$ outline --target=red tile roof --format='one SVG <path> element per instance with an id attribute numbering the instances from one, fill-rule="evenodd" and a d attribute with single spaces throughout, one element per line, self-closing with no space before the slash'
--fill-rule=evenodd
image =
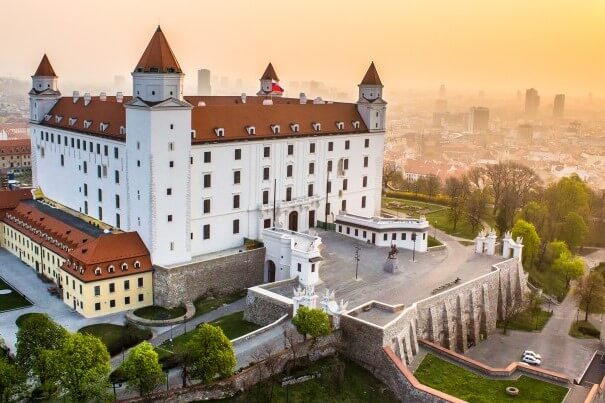
<path id="1" fill-rule="evenodd" d="M 379 76 L 373 61 L 371 64 L 368 69 L 361 83 L 359 84 L 364 85 L 378 85 L 382 86 L 382 83 Z"/>
<path id="2" fill-rule="evenodd" d="M 7 140 L 0 140 L 0 156 L 11 155 L 18 155 L 31 154 L 31 143 L 30 139 L 11 139 Z"/>
<path id="3" fill-rule="evenodd" d="M 159 25 L 135 68 L 135 72 L 169 73 L 182 73 L 181 68 L 164 35 Z"/>
<path id="4" fill-rule="evenodd" d="M 274 97 L 271 105 L 262 105 L 269 97 L 248 96 L 244 104 L 239 96 L 191 96 L 184 99 L 193 105 L 192 116 L 192 129 L 196 131 L 196 136 L 191 143 L 200 143 L 212 141 L 249 140 L 290 136 L 324 135 L 367 132 L 367 129 L 357 109 L 357 105 L 352 103 L 329 103 L 315 104 L 311 101 L 301 105 L 298 98 L 288 98 Z M 72 97 L 62 97 L 49 113 L 50 118 L 42 121 L 42 125 L 125 141 L 126 134 L 120 134 L 120 127 L 125 127 L 125 110 L 123 104 L 117 102 L 115 97 L 107 97 L 107 101 L 102 101 L 97 97 L 92 97 L 89 104 L 85 105 L 81 96 L 75 104 Z M 245 128 L 249 126 L 255 126 L 256 135 L 248 135 Z M 271 125 L 280 125 L 280 134 L 272 134 Z M 218 137 L 214 131 L 218 128 L 224 128 L 224 137 Z M 295 133 L 289 125 L 293 123 L 299 123 L 299 131 Z M 321 130 L 317 131 L 312 128 L 312 123 L 321 123 Z M 100 126 L 101 122 L 110 124 L 105 131 L 101 131 Z M 92 122 L 89 128 L 84 128 L 84 119 Z M 335 122 L 343 122 L 343 129 L 338 129 Z M 353 128 L 353 121 L 359 122 L 359 128 Z M 71 117 L 77 119 L 73 125 L 69 125 Z M 58 123 L 55 116 L 63 117 Z M 124 103 L 131 97 L 124 97 Z"/>
<path id="5" fill-rule="evenodd" d="M 53 68 L 46 54 L 44 54 L 42 59 L 34 75 L 35 76 L 57 77 Z"/>
<path id="6" fill-rule="evenodd" d="M 5 212 L 9 210 L 13 209 L 23 200 L 27 200 L 32 199 L 31 189 L 16 189 L 14 190 L 0 190 L 0 219 L 3 217 Z"/>
<path id="7" fill-rule="evenodd" d="M 261 80 L 268 79 L 276 81 L 279 81 L 279 79 L 272 65 L 272 63 L 269 63 L 266 69 L 261 78 Z"/>

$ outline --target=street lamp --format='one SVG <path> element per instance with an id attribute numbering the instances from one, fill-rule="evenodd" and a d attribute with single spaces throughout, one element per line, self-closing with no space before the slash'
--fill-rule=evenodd
<path id="1" fill-rule="evenodd" d="M 436 239 L 437 222 L 437 220 L 435 220 L 434 225 L 434 238 Z"/>
<path id="2" fill-rule="evenodd" d="M 358 267 L 360 259 L 360 254 L 359 256 L 360 248 L 359 246 L 355 246 L 355 253 L 354 258 L 356 262 L 356 273 L 355 277 L 357 281 L 358 278 Z"/>
<path id="3" fill-rule="evenodd" d="M 417 234 L 416 233 L 412 233 L 411 238 L 412 236 L 413 244 L 413 262 L 415 262 L 415 250 Z"/>

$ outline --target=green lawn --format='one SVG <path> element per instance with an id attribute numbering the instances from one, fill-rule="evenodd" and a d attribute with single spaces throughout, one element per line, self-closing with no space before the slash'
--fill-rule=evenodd
<path id="1" fill-rule="evenodd" d="M 11 290 L 10 294 L 4 294 L 0 295 L 0 312 L 10 310 L 27 307 L 32 305 L 28 300 L 16 292 L 16 290 L 11 287 L 5 282 L 0 278 L 0 290 Z"/>
<path id="2" fill-rule="evenodd" d="M 195 316 L 198 316 L 207 313 L 216 309 L 226 304 L 232 303 L 240 299 L 245 297 L 247 294 L 247 290 L 243 290 L 235 293 L 215 298 L 207 299 L 209 298 L 199 299 L 195 300 L 194 303 L 196 310 Z"/>
<path id="3" fill-rule="evenodd" d="M 415 372 L 415 376 L 421 383 L 472 403 L 517 402 L 546 402 L 550 403 L 561 402 L 564 398 L 568 390 L 567 388 L 531 378 L 526 376 L 522 376 L 516 380 L 496 380 L 488 379 L 445 361 L 429 353 Z M 521 391 L 517 397 L 509 396 L 504 392 L 509 385 L 517 388 Z"/>
<path id="4" fill-rule="evenodd" d="M 384 197 L 382 199 L 382 207 L 397 211 L 412 217 L 418 217 L 421 215 L 425 215 L 430 224 L 451 235 L 468 239 L 474 239 L 479 231 L 473 231 L 472 227 L 465 217 L 461 217 L 458 222 L 455 231 L 453 224 L 448 214 L 449 208 L 448 206 L 412 200 Z M 399 203 L 399 207 L 389 207 L 389 203 Z"/>
<path id="5" fill-rule="evenodd" d="M 160 320 L 173 319 L 185 315 L 187 309 L 183 306 L 179 306 L 174 308 L 169 309 L 159 306 L 154 305 L 141 308 L 134 311 L 134 315 L 138 316 L 138 317 L 150 320 Z"/>
<path id="6" fill-rule="evenodd" d="M 531 331 L 542 330 L 552 314 L 541 309 L 534 310 L 526 309 L 513 316 L 508 324 L 507 329 L 512 330 Z M 504 326 L 503 322 L 497 321 L 497 328 L 503 328 Z"/>
<path id="7" fill-rule="evenodd" d="M 537 268 L 533 268 L 528 271 L 530 283 L 542 289 L 547 294 L 556 297 L 559 302 L 563 301 L 568 291 L 566 284 L 566 281 L 563 275 L 549 268 L 545 268 L 539 271 Z"/>
<path id="8" fill-rule="evenodd" d="M 439 240 L 434 237 L 429 235 L 428 242 L 428 247 L 431 247 L 443 245 Z"/>
<path id="9" fill-rule="evenodd" d="M 31 313 L 27 313 L 22 315 L 17 318 L 15 322 L 17 326 L 17 327 L 21 327 L 25 320 L 26 320 L 31 317 L 46 316 L 46 314 L 42 313 L 33 312 Z"/>
<path id="10" fill-rule="evenodd" d="M 394 403 L 398 401 L 392 392 L 368 371 L 352 362 L 345 360 L 339 361 L 335 358 L 327 358 L 316 362 L 303 369 L 298 370 L 291 375 L 298 377 L 310 374 L 319 373 L 320 377 L 284 387 L 281 386 L 281 381 L 285 375 L 277 375 L 274 380 L 259 383 L 247 391 L 239 394 L 232 398 L 209 401 L 217 403 L 263 403 L 267 402 L 278 403 L 292 402 L 319 403 L 329 402 L 334 403 Z"/>
<path id="11" fill-rule="evenodd" d="M 260 326 L 244 320 L 243 317 L 244 312 L 235 312 L 235 313 L 224 316 L 210 323 L 213 325 L 221 327 L 225 335 L 231 340 L 249 333 L 260 328 Z M 175 337 L 172 342 L 167 341 L 155 349 L 158 354 L 160 359 L 165 359 L 171 356 L 173 352 L 183 351 L 186 347 L 186 345 L 193 335 L 193 329 L 188 329 L 189 331 L 182 335 Z"/>
<path id="12" fill-rule="evenodd" d="M 596 328 L 589 322 L 582 320 L 574 321 L 571 326 L 569 331 L 569 335 L 576 338 L 585 339 L 596 338 L 598 339 L 600 335 L 600 331 Z"/>
<path id="13" fill-rule="evenodd" d="M 152 332 L 148 329 L 142 329 L 130 324 L 125 326 L 112 324 L 102 323 L 83 327 L 77 332 L 90 334 L 99 338 L 106 346 L 111 356 L 113 356 L 139 343 L 152 337 Z"/>

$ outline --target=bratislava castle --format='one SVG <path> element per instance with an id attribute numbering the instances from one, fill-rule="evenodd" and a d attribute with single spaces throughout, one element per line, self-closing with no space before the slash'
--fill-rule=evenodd
<path id="1" fill-rule="evenodd" d="M 187 96 L 183 94 L 183 72 L 159 26 L 132 73 L 133 96 L 80 93 L 62 97 L 56 73 L 45 55 L 33 77 L 33 87 L 30 93 L 30 112 L 34 184 L 49 198 L 117 228 L 138 232 L 151 254 L 152 263 L 168 267 L 189 262 L 196 256 L 243 246 L 244 238 L 261 239 L 263 228 L 278 227 L 304 232 L 322 222 L 334 223 L 335 216 L 344 212 L 368 217 L 379 215 L 382 174 L 386 105 L 382 98 L 383 86 L 373 63 L 359 85 L 359 97 L 356 103 L 341 103 L 312 99 L 283 97 L 276 71 L 270 63 L 261 78 L 259 92 L 254 96 Z"/>

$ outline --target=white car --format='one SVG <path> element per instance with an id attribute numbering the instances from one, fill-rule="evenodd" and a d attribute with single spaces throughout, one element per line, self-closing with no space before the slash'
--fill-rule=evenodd
<path id="1" fill-rule="evenodd" d="M 539 360 L 543 359 L 542 358 L 540 354 L 536 353 L 533 351 L 529 350 L 525 350 L 522 354 L 522 356 L 524 356 L 528 355 L 538 359 Z"/>
<path id="2" fill-rule="evenodd" d="M 541 360 L 534 357 L 530 355 L 524 355 L 521 360 L 523 362 L 532 365 L 539 365 L 541 364 Z"/>

